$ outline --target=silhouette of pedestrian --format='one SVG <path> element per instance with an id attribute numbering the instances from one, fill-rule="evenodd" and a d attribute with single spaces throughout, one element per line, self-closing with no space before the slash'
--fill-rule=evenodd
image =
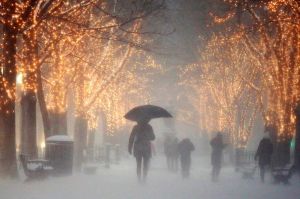
<path id="1" fill-rule="evenodd" d="M 264 182 L 265 171 L 265 167 L 271 164 L 271 158 L 273 151 L 273 145 L 270 139 L 267 134 L 266 134 L 262 140 L 260 142 L 257 150 L 255 156 L 255 160 L 259 159 L 258 160 L 258 165 L 259 163 L 261 181 Z"/>
<path id="2" fill-rule="evenodd" d="M 178 148 L 178 138 L 174 136 L 171 141 L 170 150 L 170 167 L 171 171 L 176 172 L 177 172 L 178 166 L 178 159 L 179 155 Z"/>
<path id="3" fill-rule="evenodd" d="M 171 170 L 171 141 L 172 143 L 171 139 L 172 141 L 171 135 L 166 135 L 164 142 L 164 151 L 166 158 L 167 166 L 168 170 Z"/>
<path id="4" fill-rule="evenodd" d="M 178 150 L 178 138 L 174 136 L 168 135 L 165 140 L 164 143 L 164 151 L 166 156 L 167 162 L 167 164 L 168 170 L 177 172 L 178 166 L 178 155 L 179 157 Z"/>
<path id="5" fill-rule="evenodd" d="M 154 135 L 152 127 L 148 124 L 149 120 L 144 120 L 140 121 L 134 126 L 129 139 L 128 150 L 131 155 L 132 153 L 132 147 L 133 149 L 133 153 L 136 159 L 137 165 L 137 176 L 139 181 L 141 182 L 145 182 L 147 176 L 149 164 L 149 161 L 151 157 L 151 141 L 155 139 L 155 135 Z M 142 173 L 142 164 L 143 166 L 143 176 Z"/>
<path id="6" fill-rule="evenodd" d="M 191 158 L 191 152 L 195 150 L 195 148 L 193 144 L 190 140 L 191 139 L 186 138 L 179 142 L 178 146 L 178 150 L 180 158 L 181 165 L 182 177 L 184 178 L 188 178 L 190 174 Z"/>
<path id="7" fill-rule="evenodd" d="M 213 182 L 218 181 L 219 176 L 221 168 L 222 158 L 223 149 L 225 148 L 226 144 L 223 143 L 223 137 L 221 133 L 222 132 L 218 132 L 217 136 L 212 139 L 210 143 L 211 147 L 212 147 L 211 162 L 213 168 L 212 169 L 212 180 Z"/>

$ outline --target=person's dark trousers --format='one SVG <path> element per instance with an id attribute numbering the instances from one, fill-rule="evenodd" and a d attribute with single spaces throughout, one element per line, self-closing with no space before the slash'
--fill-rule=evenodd
<path id="1" fill-rule="evenodd" d="M 181 163 L 182 177 L 184 178 L 188 178 L 190 174 L 191 158 L 189 157 L 181 157 L 180 160 L 181 158 Z"/>
<path id="2" fill-rule="evenodd" d="M 142 160 L 142 156 L 138 156 L 136 157 L 137 167 L 137 175 L 139 182 L 141 179 L 141 172 Z"/>
<path id="3" fill-rule="evenodd" d="M 148 157 L 143 157 L 143 179 L 145 182 L 148 173 L 149 167 L 150 158 Z"/>
<path id="4" fill-rule="evenodd" d="M 261 182 L 264 182 L 265 172 L 265 165 L 259 165 L 260 169 L 260 172 Z"/>
<path id="5" fill-rule="evenodd" d="M 213 165 L 212 172 L 212 181 L 218 181 L 219 176 L 221 168 L 221 166 L 219 165 Z"/>
<path id="6" fill-rule="evenodd" d="M 148 157 L 146 157 L 142 155 L 138 155 L 136 158 L 137 166 L 137 172 L 138 180 L 141 181 L 145 181 L 148 173 L 149 166 L 149 162 L 150 158 Z M 142 177 L 142 163 L 143 165 L 143 180 Z"/>

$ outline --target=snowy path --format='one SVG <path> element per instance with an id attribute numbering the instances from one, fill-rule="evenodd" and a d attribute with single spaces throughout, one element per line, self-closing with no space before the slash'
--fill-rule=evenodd
<path id="1" fill-rule="evenodd" d="M 152 163 L 147 184 L 143 185 L 138 184 L 135 175 L 135 164 L 134 159 L 125 160 L 119 165 L 112 165 L 110 169 L 106 169 L 101 166 L 96 175 L 91 176 L 82 174 L 76 174 L 69 177 L 53 178 L 43 181 L 38 182 L 24 183 L 20 181 L 0 181 L 0 198 L 3 199 L 201 199 L 285 199 L 296 198 L 300 196 L 300 182 L 297 176 L 291 181 L 291 186 L 277 185 L 273 185 L 269 183 L 261 184 L 257 175 L 254 180 L 245 180 L 241 179 L 240 173 L 234 172 L 232 168 L 226 168 L 222 170 L 222 174 L 220 182 L 216 183 L 211 183 L 209 174 L 210 170 L 208 163 L 201 164 L 200 160 L 194 161 L 190 179 L 186 180 L 182 180 L 179 174 L 170 173 L 166 171 L 163 158 L 155 157 Z"/>

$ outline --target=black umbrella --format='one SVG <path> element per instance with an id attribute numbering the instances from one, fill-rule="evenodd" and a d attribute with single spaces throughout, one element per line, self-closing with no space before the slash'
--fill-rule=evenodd
<path id="1" fill-rule="evenodd" d="M 168 117 L 172 117 L 172 115 L 166 110 L 164 108 L 152 105 L 142 105 L 144 106 L 139 106 L 132 109 L 124 116 L 127 119 L 133 121 L 139 121 L 151 119 L 155 118 Z"/>

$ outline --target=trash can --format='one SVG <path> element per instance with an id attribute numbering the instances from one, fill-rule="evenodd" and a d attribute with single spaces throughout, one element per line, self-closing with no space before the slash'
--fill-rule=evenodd
<path id="1" fill-rule="evenodd" d="M 53 174 L 56 175 L 70 175 L 72 174 L 73 166 L 73 143 L 74 145 L 73 139 L 66 135 L 57 135 L 49 137 L 46 140 L 46 155 L 45 153 L 46 158 L 49 162 L 49 163 L 53 168 Z"/>

